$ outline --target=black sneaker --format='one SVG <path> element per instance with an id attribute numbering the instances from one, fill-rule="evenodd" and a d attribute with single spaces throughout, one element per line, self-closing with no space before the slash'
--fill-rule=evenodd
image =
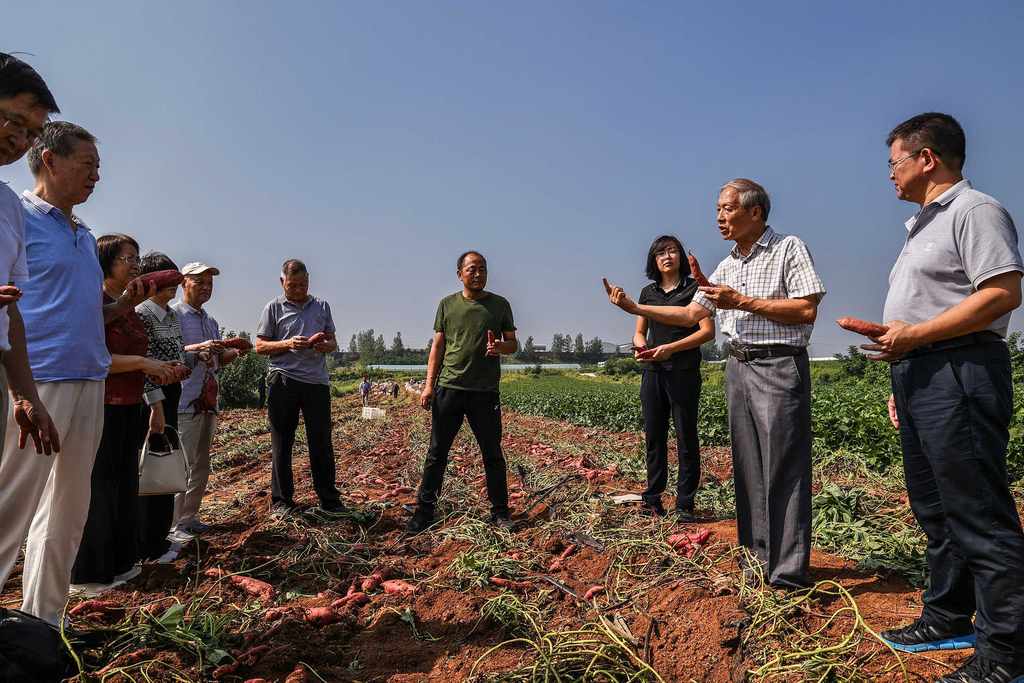
<path id="1" fill-rule="evenodd" d="M 901 652 L 915 653 L 938 650 L 954 650 L 974 647 L 976 637 L 973 631 L 966 633 L 957 633 L 942 629 L 927 623 L 921 617 L 911 624 L 900 628 L 881 632 L 881 638 L 893 648 Z"/>
<path id="2" fill-rule="evenodd" d="M 276 519 L 284 519 L 294 514 L 297 506 L 293 503 L 289 503 L 280 501 L 272 504 L 270 511 L 271 516 Z"/>
<path id="3" fill-rule="evenodd" d="M 494 526 L 503 529 L 513 529 L 514 523 L 508 514 L 491 514 L 490 523 Z"/>
<path id="4" fill-rule="evenodd" d="M 674 514 L 677 520 L 681 523 L 696 523 L 702 520 L 695 513 L 695 509 L 692 507 L 676 507 L 674 510 Z"/>
<path id="5" fill-rule="evenodd" d="M 344 504 L 339 501 L 322 501 L 312 512 L 320 517 L 331 518 L 340 518 L 350 511 Z"/>
<path id="6" fill-rule="evenodd" d="M 960 668 L 948 675 L 938 679 L 937 683 L 1024 683 L 1024 664 L 1020 663 L 1016 665 L 1000 663 L 976 654 L 968 658 Z"/>
<path id="7" fill-rule="evenodd" d="M 424 532 L 433 526 L 435 522 L 432 517 L 416 512 L 410 519 L 406 525 L 405 530 L 406 534 L 415 535 Z"/>
<path id="8" fill-rule="evenodd" d="M 641 513 L 647 516 L 658 517 L 663 517 L 666 515 L 666 511 L 661 501 L 644 501 L 641 506 Z"/>

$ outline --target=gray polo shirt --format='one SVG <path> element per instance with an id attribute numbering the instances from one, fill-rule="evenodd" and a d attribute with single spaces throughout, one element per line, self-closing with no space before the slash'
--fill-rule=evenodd
<path id="1" fill-rule="evenodd" d="M 289 301 L 282 295 L 267 303 L 257 326 L 256 335 L 269 341 L 280 341 L 296 336 L 310 336 L 319 332 L 335 333 L 335 327 L 328 302 L 310 295 L 305 302 L 298 304 Z M 302 382 L 329 385 L 325 354 L 310 349 L 285 351 L 270 357 L 270 370 L 283 373 L 286 377 Z"/>
<path id="2" fill-rule="evenodd" d="M 931 319 L 964 300 L 989 278 L 1012 271 L 1024 272 L 1024 268 L 1018 248 L 1018 235 L 1011 217 L 997 200 L 972 188 L 968 180 L 962 180 L 927 205 L 905 223 L 910 234 L 889 276 L 890 289 L 885 303 L 883 321 L 900 320 L 913 324 Z M 1008 312 L 985 328 L 1006 337 L 1010 316 Z"/>

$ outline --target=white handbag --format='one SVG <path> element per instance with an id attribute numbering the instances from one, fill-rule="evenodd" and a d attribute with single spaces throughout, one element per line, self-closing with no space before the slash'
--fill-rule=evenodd
<path id="1" fill-rule="evenodd" d="M 167 427 L 163 434 L 150 433 L 143 446 L 139 463 L 139 496 L 183 493 L 187 488 L 189 470 L 187 458 L 178 433 L 173 428 Z"/>

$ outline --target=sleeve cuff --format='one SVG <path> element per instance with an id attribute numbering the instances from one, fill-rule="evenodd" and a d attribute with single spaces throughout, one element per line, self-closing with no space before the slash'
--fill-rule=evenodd
<path id="1" fill-rule="evenodd" d="M 972 279 L 972 284 L 975 290 L 977 289 L 988 280 L 994 277 L 1011 272 L 1024 272 L 1024 268 L 1019 264 L 1013 263 L 995 267 L 988 269 Z"/>
<path id="2" fill-rule="evenodd" d="M 161 388 L 158 387 L 144 393 L 143 398 L 145 403 L 150 406 L 161 401 L 165 400 L 165 396 Z"/>

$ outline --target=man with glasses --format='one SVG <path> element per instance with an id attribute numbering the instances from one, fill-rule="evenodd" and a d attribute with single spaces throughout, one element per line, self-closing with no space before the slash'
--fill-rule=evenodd
<path id="1" fill-rule="evenodd" d="M 428 361 L 427 379 L 420 398 L 421 407 L 432 410 L 431 440 L 418 493 L 417 508 L 405 529 L 412 534 L 420 533 L 432 526 L 450 449 L 466 418 L 482 452 L 487 492 L 491 505 L 491 522 L 502 529 L 512 526 L 508 505 L 507 469 L 501 446 L 501 418 L 499 394 L 500 355 L 516 353 L 518 346 L 510 303 L 504 298 L 485 290 L 487 279 L 487 260 L 477 251 L 463 253 L 457 260 L 457 275 L 463 286 L 461 290 L 441 300 L 434 321 L 435 332 Z"/>
<path id="2" fill-rule="evenodd" d="M 4 183 L 0 183 L 0 360 L 0 453 L 4 445 L 8 418 L 7 385 L 10 385 L 13 425 L 17 425 L 19 441 L 31 436 L 37 452 L 51 455 L 54 450 L 59 451 L 59 436 L 45 407 L 39 397 L 29 364 L 23 322 L 17 303 L 22 293 L 15 281 L 23 281 L 28 278 L 23 209 L 17 195 Z M 10 165 L 22 158 L 38 137 L 49 114 L 59 112 L 57 104 L 42 78 L 32 67 L 11 55 L 0 53 L 0 165 Z"/>
<path id="3" fill-rule="evenodd" d="M 1013 409 L 1011 363 L 1005 338 L 1012 311 L 1021 305 L 1022 264 L 1016 228 L 1009 214 L 995 199 L 974 189 L 962 174 L 966 148 L 965 132 L 952 116 L 927 112 L 903 122 L 888 135 L 889 173 L 898 198 L 921 205 L 918 213 L 907 221 L 908 238 L 893 268 L 883 316 L 889 331 L 863 349 L 878 352 L 870 358 L 891 363 L 892 394 L 889 400 L 889 418 L 900 433 L 910 507 L 928 539 L 927 557 L 930 577 L 921 616 L 911 624 L 881 634 L 894 648 L 909 652 L 976 647 L 975 654 L 941 682 L 1000 683 L 1024 681 L 1024 535 L 1008 481 L 1006 454 Z"/>
<path id="4" fill-rule="evenodd" d="M 717 222 L 723 238 L 736 244 L 710 277 L 711 286 L 702 287 L 687 306 L 655 306 L 635 304 L 620 288 L 606 285 L 610 301 L 628 312 L 671 326 L 691 327 L 708 316 L 720 313 L 722 329 L 729 340 L 730 355 L 725 368 L 736 498 L 739 543 L 749 550 L 754 561 L 743 561 L 745 576 L 762 575 L 771 585 L 788 590 L 808 586 L 811 533 L 811 457 L 810 372 L 807 347 L 824 289 L 805 244 L 795 236 L 778 234 L 766 223 L 771 202 L 763 186 L 742 177 L 722 186 L 717 202 Z"/>
<path id="5" fill-rule="evenodd" d="M 19 302 L 31 367 L 43 403 L 49 408 L 63 447 L 53 458 L 34 457 L 13 440 L 10 425 L 0 464 L 0 519 L 4 520 L 0 543 L 0 585 L 6 580 L 27 537 L 23 575 L 23 610 L 55 624 L 65 604 L 73 565 L 81 538 L 89 506 L 92 468 L 101 436 L 104 417 L 104 383 L 111 360 L 105 342 L 104 319 L 124 313 L 151 294 L 135 284 L 117 301 L 104 308 L 102 296 L 103 273 L 98 260 L 96 238 L 73 210 L 90 197 L 99 178 L 99 157 L 94 136 L 82 127 L 64 121 L 46 123 L 28 154 L 29 168 L 35 178 L 35 189 L 22 193 L 28 272 Z"/>

